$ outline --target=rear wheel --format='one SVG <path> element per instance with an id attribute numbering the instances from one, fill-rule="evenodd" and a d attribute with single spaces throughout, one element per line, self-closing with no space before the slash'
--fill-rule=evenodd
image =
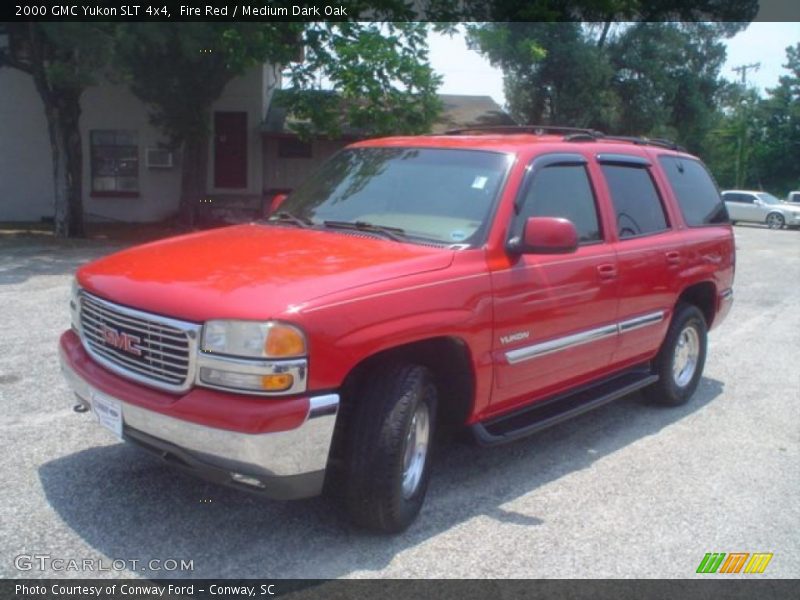
<path id="1" fill-rule="evenodd" d="M 346 443 L 342 490 L 345 507 L 352 521 L 361 526 L 375 530 L 392 533 L 404 530 L 414 521 L 422 506 L 427 489 L 430 472 L 430 453 L 436 421 L 437 391 L 431 372 L 425 367 L 409 364 L 386 364 L 371 370 L 355 391 L 356 401 L 348 428 L 349 434 Z"/>
<path id="2" fill-rule="evenodd" d="M 680 303 L 676 309 L 665 339 L 654 363 L 655 373 L 659 375 L 659 381 L 646 389 L 644 394 L 651 400 L 662 405 L 675 406 L 686 403 L 694 392 L 702 375 L 707 351 L 707 325 L 703 314 L 695 305 Z"/>
<path id="3" fill-rule="evenodd" d="M 784 216 L 779 213 L 769 213 L 766 219 L 767 226 L 771 229 L 783 229 L 785 222 Z"/>

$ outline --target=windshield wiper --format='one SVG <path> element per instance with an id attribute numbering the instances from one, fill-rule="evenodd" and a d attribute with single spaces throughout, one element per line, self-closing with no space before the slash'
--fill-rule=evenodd
<path id="1" fill-rule="evenodd" d="M 378 225 L 363 221 L 356 221 L 352 222 L 346 221 L 327 220 L 323 222 L 325 227 L 347 229 L 357 230 L 372 233 L 382 234 L 386 237 L 395 241 L 407 241 L 407 236 L 403 229 L 394 227 Z"/>
<path id="2" fill-rule="evenodd" d="M 283 211 L 277 213 L 269 218 L 268 221 L 290 223 L 302 228 L 308 228 L 314 226 L 314 222 L 307 218 L 294 215 L 288 212 Z"/>

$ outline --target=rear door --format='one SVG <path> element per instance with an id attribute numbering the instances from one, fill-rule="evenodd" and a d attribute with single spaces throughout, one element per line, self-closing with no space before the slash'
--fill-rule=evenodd
<path id="1" fill-rule="evenodd" d="M 618 283 L 619 299 L 618 320 L 619 336 L 612 364 L 617 368 L 643 360 L 656 351 L 665 333 L 676 291 L 679 270 L 685 261 L 682 236 L 673 228 L 661 194 L 653 174 L 651 161 L 644 155 L 601 154 L 596 157 L 606 185 L 616 224 L 616 240 L 613 245 L 618 261 Z"/>
<path id="2" fill-rule="evenodd" d="M 617 303 L 616 260 L 613 249 L 606 239 L 595 192 L 587 168 L 587 160 L 581 154 L 542 155 L 531 163 L 516 200 L 516 214 L 510 226 L 511 236 L 516 235 L 527 218 L 533 216 L 556 216 L 571 219 L 578 231 L 580 244 L 576 252 L 568 254 L 524 254 L 507 268 L 492 272 L 494 294 L 495 336 L 494 342 L 495 388 L 493 394 L 493 411 L 504 410 L 573 386 L 603 371 L 609 364 L 616 340 L 615 316 Z"/>

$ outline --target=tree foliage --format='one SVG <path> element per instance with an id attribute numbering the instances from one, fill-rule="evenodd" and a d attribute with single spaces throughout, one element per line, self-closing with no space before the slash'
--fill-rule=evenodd
<path id="1" fill-rule="evenodd" d="M 560 22 L 556 23 L 494 23 L 470 26 L 469 33 L 471 44 L 502 69 L 510 111 L 521 122 L 583 126 L 616 133 L 671 137 L 700 152 L 712 124 L 716 98 L 722 84 L 719 73 L 725 58 L 723 39 L 745 27 L 740 23 L 637 22 L 613 26 Z"/>
<path id="2" fill-rule="evenodd" d="M 310 131 L 337 136 L 345 124 L 378 135 L 393 133 L 420 133 L 428 131 L 440 111 L 440 105 L 436 92 L 440 79 L 428 65 L 427 28 L 424 23 L 311 23 L 306 25 L 302 38 L 306 52 L 304 61 L 289 64 L 287 92 L 286 96 L 294 114 L 300 119 L 307 119 Z M 319 102 L 320 95 L 305 94 L 321 78 L 336 92 L 325 97 L 327 101 Z"/>
<path id="3" fill-rule="evenodd" d="M 79 122 L 81 112 L 80 99 L 83 91 L 96 82 L 106 66 L 108 54 L 106 50 L 111 38 L 112 26 L 104 23 L 10 23 L 5 25 L 9 38 L 8 47 L 0 51 L 0 67 L 9 67 L 30 75 L 43 105 L 51 148 L 54 185 L 54 226 L 56 235 L 64 237 L 78 237 L 84 235 L 82 200 L 82 171 L 83 163 L 82 144 Z"/>
<path id="4" fill-rule="evenodd" d="M 133 92 L 150 106 L 152 120 L 167 134 L 173 145 L 183 147 L 181 209 L 184 220 L 191 224 L 195 206 L 204 194 L 207 171 L 207 152 L 212 104 L 230 81 L 250 68 L 265 63 L 286 65 L 288 85 L 282 98 L 295 115 L 307 121 L 307 128 L 318 133 L 338 135 L 344 122 L 376 134 L 390 131 L 415 133 L 427 130 L 437 115 L 438 103 L 435 91 L 439 81 L 427 63 L 426 27 L 419 23 L 380 24 L 367 22 L 287 23 L 183 23 L 178 27 L 169 23 L 129 24 L 119 27 L 116 66 L 124 73 Z M 323 79 L 336 93 L 327 95 L 307 94 Z M 303 60 L 295 60 L 302 49 L 306 52 Z"/>
<path id="5" fill-rule="evenodd" d="M 783 67 L 789 72 L 780 78 L 778 86 L 768 90 L 767 97 L 759 102 L 757 108 L 757 130 L 755 134 L 753 160 L 755 168 L 754 177 L 757 181 L 767 183 L 780 193 L 800 189 L 800 42 L 786 49 L 786 62 Z"/>

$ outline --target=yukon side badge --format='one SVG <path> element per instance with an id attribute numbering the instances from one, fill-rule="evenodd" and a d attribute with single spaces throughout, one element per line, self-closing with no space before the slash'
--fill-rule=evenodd
<path id="1" fill-rule="evenodd" d="M 529 338 L 531 332 L 527 331 L 513 333 L 505 336 L 500 337 L 501 344 L 506 345 L 515 342 L 521 341 Z"/>

